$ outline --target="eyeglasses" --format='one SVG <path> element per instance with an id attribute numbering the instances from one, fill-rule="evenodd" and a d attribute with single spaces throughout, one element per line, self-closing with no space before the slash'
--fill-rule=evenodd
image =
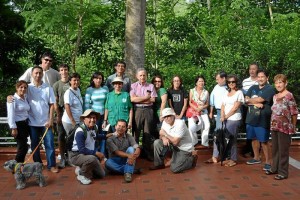
<path id="1" fill-rule="evenodd" d="M 52 59 L 43 59 L 47 62 L 52 62 Z"/>
<path id="2" fill-rule="evenodd" d="M 160 83 L 162 81 L 159 81 L 155 80 L 154 82 Z"/>
<path id="3" fill-rule="evenodd" d="M 228 84 L 236 83 L 236 81 L 227 81 Z"/>

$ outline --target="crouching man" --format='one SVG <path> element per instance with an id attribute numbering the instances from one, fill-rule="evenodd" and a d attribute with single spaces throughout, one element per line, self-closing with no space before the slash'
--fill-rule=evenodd
<path id="1" fill-rule="evenodd" d="M 128 183 L 132 181 L 132 175 L 134 172 L 135 163 L 140 154 L 140 150 L 139 146 L 131 135 L 127 134 L 127 123 L 124 119 L 119 119 L 115 127 L 117 131 L 111 137 L 107 139 L 107 147 L 109 155 L 109 159 L 105 163 L 105 167 L 109 170 L 117 173 L 124 174 L 124 180 Z"/>
<path id="2" fill-rule="evenodd" d="M 191 136 L 187 127 L 184 121 L 180 119 L 176 119 L 174 110 L 170 108 L 165 108 L 162 112 L 163 123 L 160 132 L 160 139 L 155 140 L 154 145 L 154 165 L 149 168 L 151 170 L 161 169 L 165 168 L 164 162 L 164 158 L 167 151 L 172 151 L 172 157 L 171 161 L 170 168 L 173 173 L 178 173 L 195 167 L 197 162 L 198 157 L 197 153 L 194 149 Z"/>
<path id="3" fill-rule="evenodd" d="M 87 109 L 80 117 L 80 119 L 83 123 L 83 126 L 77 128 L 74 138 L 72 149 L 70 153 L 70 162 L 76 166 L 75 172 L 77 176 L 77 180 L 79 180 L 82 184 L 86 185 L 91 183 L 91 178 L 102 178 L 105 176 L 105 172 L 103 168 L 100 163 L 100 160 L 104 162 L 105 156 L 101 153 L 96 151 L 95 145 L 96 140 L 101 137 L 96 132 L 96 121 L 100 118 L 100 114 L 96 112 L 91 109 Z"/>

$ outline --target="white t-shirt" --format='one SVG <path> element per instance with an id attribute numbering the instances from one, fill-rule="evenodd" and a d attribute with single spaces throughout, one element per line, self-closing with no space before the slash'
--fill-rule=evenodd
<path id="1" fill-rule="evenodd" d="M 173 137 L 177 137 L 181 138 L 179 143 L 178 146 L 178 147 L 180 150 L 190 152 L 194 150 L 194 146 L 193 145 L 191 136 L 187 127 L 184 120 L 179 119 L 175 119 L 173 126 L 171 126 L 164 121 L 163 121 L 161 129 L 165 130 L 167 133 L 169 135 Z"/>
<path id="2" fill-rule="evenodd" d="M 226 93 L 223 97 L 223 104 L 225 107 L 225 115 L 228 114 L 233 107 L 235 102 L 241 102 L 243 105 L 244 101 L 244 96 L 241 90 L 238 90 L 234 95 L 229 97 L 228 94 L 228 90 Z M 239 108 L 235 113 L 228 118 L 228 120 L 232 120 L 234 121 L 243 119 L 242 118 L 241 109 Z"/>
<path id="3" fill-rule="evenodd" d="M 80 116 L 83 112 L 83 108 L 82 105 L 83 101 L 81 96 L 80 89 L 74 90 L 71 88 L 70 88 L 65 92 L 64 97 L 64 103 L 70 105 L 70 109 L 73 117 L 77 124 L 78 123 L 80 122 Z M 72 122 L 67 114 L 66 110 L 65 110 L 62 117 L 62 121 L 66 123 L 72 124 Z"/>

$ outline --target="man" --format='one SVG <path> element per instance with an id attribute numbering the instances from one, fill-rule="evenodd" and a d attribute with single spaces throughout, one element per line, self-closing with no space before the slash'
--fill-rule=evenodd
<path id="1" fill-rule="evenodd" d="M 114 90 L 114 88 L 112 82 L 116 77 L 118 77 L 122 78 L 123 82 L 123 84 L 122 91 L 130 93 L 131 82 L 129 78 L 125 75 L 126 65 L 126 63 L 122 61 L 120 61 L 115 64 L 115 71 L 116 73 L 111 75 L 108 77 L 105 85 L 108 87 L 110 92 Z"/>
<path id="2" fill-rule="evenodd" d="M 211 93 L 210 98 L 210 109 L 209 118 L 212 119 L 213 119 L 214 115 L 214 108 L 216 109 L 217 115 L 216 122 L 216 126 L 215 130 L 216 130 L 222 127 L 221 120 L 220 122 L 221 112 L 222 98 L 221 98 L 227 91 L 227 87 L 226 82 L 227 74 L 224 72 L 222 71 L 217 74 L 216 75 L 216 79 L 217 85 L 216 85 Z"/>
<path id="3" fill-rule="evenodd" d="M 42 55 L 41 60 L 41 64 L 40 66 L 43 70 L 43 77 L 42 81 L 45 83 L 49 84 L 52 87 L 54 83 L 60 80 L 60 75 L 57 71 L 52 68 L 51 68 L 53 61 L 53 57 L 50 53 L 46 52 Z M 32 82 L 31 72 L 33 67 L 29 67 L 25 72 L 19 79 L 20 80 L 24 80 L 27 82 Z"/>
<path id="4" fill-rule="evenodd" d="M 114 172 L 124 174 L 124 180 L 128 183 L 132 181 L 132 175 L 134 172 L 135 163 L 140 154 L 140 150 L 139 146 L 131 135 L 127 134 L 127 123 L 125 120 L 121 119 L 117 121 L 115 134 L 107 140 L 107 147 L 109 155 L 109 159 L 107 160 L 105 164 L 106 168 Z"/>
<path id="5" fill-rule="evenodd" d="M 192 138 L 188 129 L 184 121 L 180 119 L 176 119 L 176 114 L 172 108 L 165 108 L 162 112 L 163 123 L 160 132 L 160 139 L 155 140 L 154 145 L 154 165 L 148 169 L 153 170 L 165 168 L 164 162 L 164 158 L 167 150 L 169 151 L 173 151 L 172 157 L 170 165 L 170 168 L 173 173 L 178 173 L 195 167 L 198 159 L 197 151 L 194 150 L 194 147 L 192 142 Z"/>
<path id="6" fill-rule="evenodd" d="M 252 146 L 254 154 L 254 158 L 246 162 L 250 165 L 256 164 L 260 164 L 261 162 L 259 155 L 260 142 L 261 142 L 262 148 L 266 160 L 263 170 L 270 170 L 270 151 L 268 143 L 270 132 L 271 105 L 273 104 L 272 98 L 275 94 L 275 90 L 272 86 L 268 84 L 268 73 L 263 70 L 258 70 L 258 78 L 257 76 L 258 85 L 254 85 L 250 87 L 246 94 L 245 103 L 249 106 L 247 115 L 246 119 L 246 123 L 247 139 L 252 139 Z"/>
<path id="7" fill-rule="evenodd" d="M 58 136 L 58 141 L 61 158 L 60 162 L 58 165 L 59 168 L 64 168 L 66 163 L 66 159 L 65 154 L 66 150 L 65 149 L 66 143 L 65 138 L 66 134 L 61 121 L 64 110 L 64 94 L 66 90 L 70 87 L 69 82 L 69 66 L 66 64 L 61 64 L 58 69 L 61 77 L 61 80 L 57 81 L 53 86 L 54 93 L 56 98 L 56 102 L 54 106 L 56 113 L 56 121 Z"/>
<path id="8" fill-rule="evenodd" d="M 250 76 L 247 78 L 243 80 L 242 85 L 242 90 L 244 95 L 246 95 L 246 94 L 250 87 L 254 85 L 258 85 L 257 78 L 257 73 L 259 68 L 257 63 L 251 63 L 249 66 L 248 71 Z"/>
<path id="9" fill-rule="evenodd" d="M 247 92 L 252 85 L 258 85 L 257 78 L 257 72 L 259 68 L 257 62 L 256 64 L 255 62 L 250 64 L 248 69 L 250 77 L 243 80 L 242 85 L 242 89 L 244 96 L 245 96 Z M 246 142 L 246 144 L 243 150 L 243 154 L 246 158 L 247 155 L 253 156 L 252 146 L 251 144 L 252 140 L 247 139 Z M 244 123 L 246 119 L 246 116 L 248 107 L 244 105 L 242 107 L 242 112 L 243 118 L 242 122 L 243 126 L 242 125 L 243 129 L 245 129 L 245 125 Z"/>
<path id="10" fill-rule="evenodd" d="M 96 178 L 102 178 L 105 176 L 105 172 L 103 168 L 100 163 L 100 160 L 102 163 L 106 159 L 102 153 L 96 150 L 95 145 L 96 140 L 100 138 L 100 135 L 96 131 L 96 122 L 100 117 L 100 113 L 96 112 L 91 109 L 87 109 L 80 117 L 80 119 L 83 123 L 84 130 L 81 126 L 76 129 L 72 149 L 69 153 L 70 153 L 70 159 L 71 163 L 77 166 L 75 172 L 77 176 L 77 180 L 81 182 L 82 184 L 86 185 L 91 183 L 91 178 L 95 177 Z"/>
<path id="11" fill-rule="evenodd" d="M 28 94 L 27 99 L 30 106 L 29 117 L 29 122 L 31 143 L 31 147 L 32 151 L 36 148 L 40 140 L 40 136 L 42 136 L 45 132 L 47 130 L 46 134 L 44 138 L 44 143 L 46 152 L 47 164 L 47 168 L 52 172 L 57 173 L 58 171 L 56 167 L 55 155 L 54 142 L 54 137 L 52 131 L 53 119 L 53 115 L 55 99 L 54 93 L 52 87 L 42 81 L 43 75 L 43 70 L 40 66 L 36 66 L 32 68 L 32 82 L 28 86 Z M 35 153 L 34 152 L 33 158 L 34 162 L 42 162 L 40 155 L 40 151 L 38 147 Z"/>
<path id="12" fill-rule="evenodd" d="M 136 77 L 138 81 L 132 84 L 130 94 L 131 101 L 134 105 L 134 115 L 135 139 L 138 144 L 139 142 L 140 134 L 143 130 L 143 141 L 142 143 L 146 158 L 153 161 L 153 151 L 151 150 L 151 146 L 153 142 L 153 138 L 155 138 L 154 131 L 153 129 L 155 126 L 153 118 L 153 111 L 152 106 L 155 101 L 155 97 L 157 97 L 157 94 L 153 84 L 147 83 L 147 71 L 143 68 L 137 69 Z"/>

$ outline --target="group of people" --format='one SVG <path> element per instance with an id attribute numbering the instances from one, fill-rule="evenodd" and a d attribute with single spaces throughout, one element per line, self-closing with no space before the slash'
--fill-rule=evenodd
<path id="1" fill-rule="evenodd" d="M 234 140 L 226 166 L 235 166 L 237 162 L 237 150 L 236 141 L 238 129 L 246 110 L 247 138 L 251 139 L 255 157 L 246 164 L 260 164 L 259 149 L 261 143 L 266 159 L 266 164 L 264 168 L 268 174 L 278 173 L 275 178 L 280 179 L 287 178 L 288 174 L 286 162 L 288 158 L 288 151 L 290 134 L 294 133 L 298 111 L 292 94 L 286 90 L 287 82 L 286 75 L 277 75 L 274 79 L 277 94 L 272 86 L 268 84 L 268 75 L 266 71 L 258 69 L 257 64 L 251 64 L 249 68 L 250 78 L 243 80 L 243 90 L 239 89 L 237 76 L 221 72 L 216 75 L 217 84 L 210 95 L 205 88 L 205 79 L 202 75 L 195 77 L 195 87 L 188 92 L 183 88 L 183 82 L 179 75 L 172 78 L 171 88 L 165 89 L 162 77 L 158 75 L 153 77 L 151 83 L 147 82 L 147 71 L 143 68 L 139 68 L 136 73 L 137 82 L 131 83 L 130 79 L 125 75 L 126 63 L 122 61 L 116 63 L 114 74 L 105 79 L 101 72 L 96 72 L 91 76 L 90 85 L 86 90 L 85 96 L 80 93 L 80 76 L 77 72 L 69 74 L 69 67 L 65 64 L 60 64 L 57 71 L 51 68 L 53 57 L 50 53 L 44 53 L 41 58 L 41 64 L 30 68 L 22 75 L 16 85 L 16 92 L 14 96 L 9 96 L 7 104 L 9 126 L 12 130 L 12 134 L 17 140 L 17 154 L 15 159 L 19 162 L 24 162 L 27 151 L 27 137 L 30 136 L 32 150 L 36 149 L 33 156 L 34 162 L 42 162 L 38 146 L 41 135 L 45 135 L 44 140 L 47 162 L 47 168 L 52 172 L 56 173 L 68 164 L 76 167 L 75 172 L 79 181 L 83 184 L 90 184 L 93 177 L 105 177 L 105 170 L 123 174 L 126 182 L 132 182 L 132 174 L 140 172 L 135 167 L 136 159 L 141 155 L 154 163 L 149 170 L 161 169 L 170 166 L 171 171 L 176 173 L 196 167 L 198 156 L 194 146 L 198 144 L 198 137 L 201 136 L 201 145 L 208 147 L 209 143 L 208 137 L 210 128 L 210 122 L 216 110 L 216 129 L 226 127 L 233 136 Z M 56 166 L 54 140 L 52 128 L 55 115 L 61 159 Z M 66 150 L 66 136 L 76 127 L 75 133 L 71 151 Z M 273 164 L 271 165 L 268 142 L 270 130 L 272 131 L 272 138 Z M 213 157 L 207 163 L 218 163 L 218 151 L 214 143 Z M 126 131 L 132 128 L 133 136 Z M 164 159 L 170 154 L 171 160 Z"/>

